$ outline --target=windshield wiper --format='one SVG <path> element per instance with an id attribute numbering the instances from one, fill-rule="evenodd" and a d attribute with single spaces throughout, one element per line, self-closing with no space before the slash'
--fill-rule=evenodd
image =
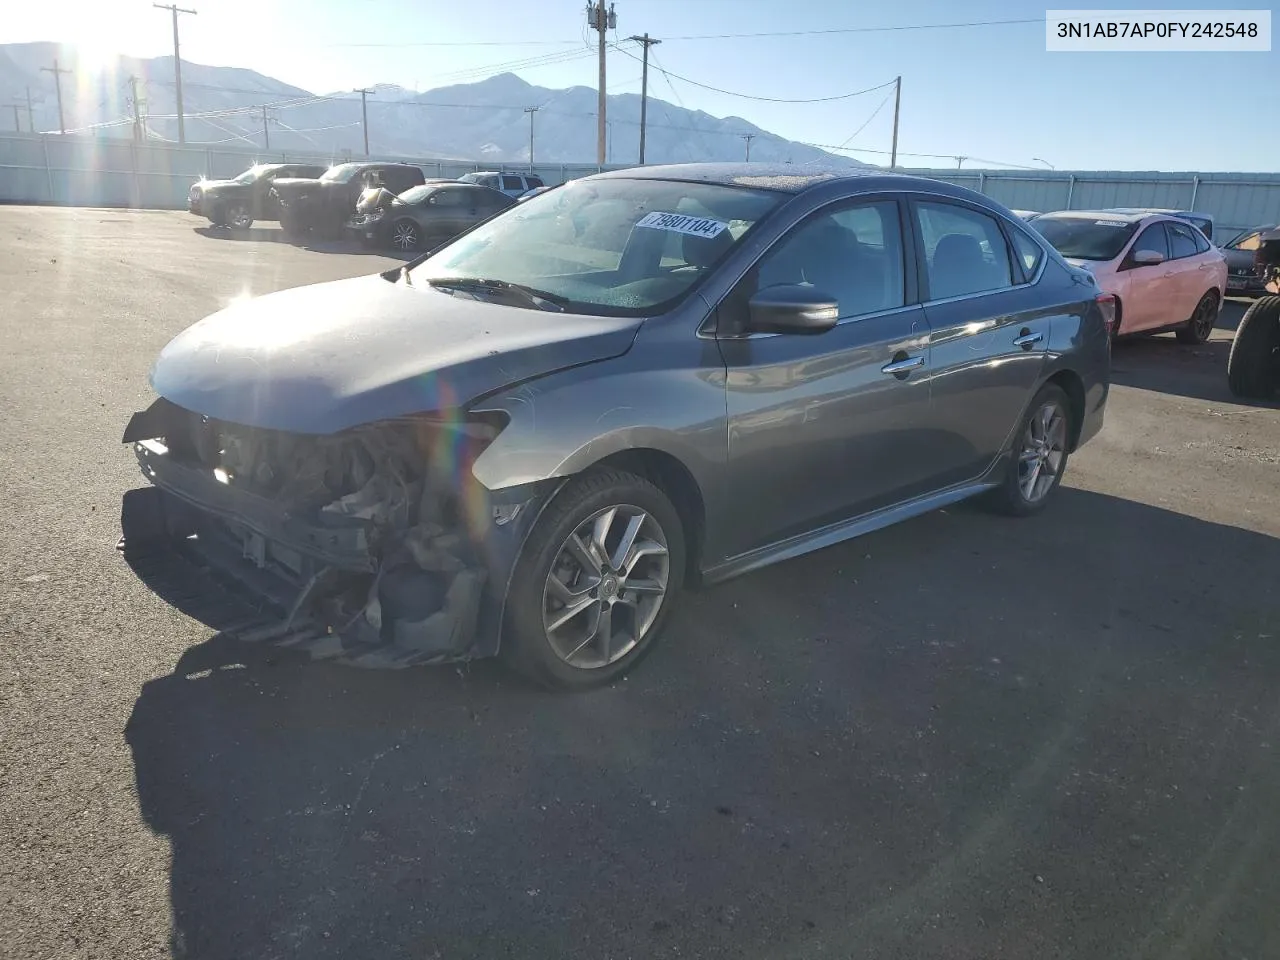
<path id="1" fill-rule="evenodd" d="M 497 293 L 513 293 L 521 295 L 533 306 L 539 309 L 563 311 L 571 301 L 567 298 L 521 284 L 494 279 L 463 277 L 430 278 L 427 282 L 434 287 L 456 288 L 461 290 L 476 289 Z"/>

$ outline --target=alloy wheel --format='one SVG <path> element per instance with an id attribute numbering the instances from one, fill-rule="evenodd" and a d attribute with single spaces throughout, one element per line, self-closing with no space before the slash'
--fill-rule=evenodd
<path id="1" fill-rule="evenodd" d="M 1201 342 L 1207 340 L 1211 334 L 1216 322 L 1215 299 L 1211 296 L 1206 296 L 1201 301 L 1192 320 L 1193 331 L 1196 339 Z"/>
<path id="2" fill-rule="evenodd" d="M 417 229 L 413 224 L 406 222 L 396 224 L 393 230 L 392 237 L 393 244 L 397 249 L 405 251 L 416 249 L 419 237 Z"/>
<path id="3" fill-rule="evenodd" d="M 241 205 L 232 207 L 227 216 L 226 221 L 229 226 L 236 229 L 244 229 L 251 225 L 252 219 L 247 208 Z"/>
<path id="4" fill-rule="evenodd" d="M 1028 420 L 1018 464 L 1018 483 L 1021 494 L 1028 503 L 1037 503 L 1049 493 L 1061 470 L 1066 454 L 1067 424 L 1066 413 L 1056 400 L 1049 400 L 1040 406 Z"/>
<path id="5" fill-rule="evenodd" d="M 667 596 L 670 568 L 666 533 L 652 514 L 632 505 L 613 505 L 597 512 L 577 526 L 562 545 L 550 569 L 543 592 L 543 626 L 549 644 L 562 662 L 579 669 L 597 669 L 613 663 L 630 653 L 652 628 Z"/>

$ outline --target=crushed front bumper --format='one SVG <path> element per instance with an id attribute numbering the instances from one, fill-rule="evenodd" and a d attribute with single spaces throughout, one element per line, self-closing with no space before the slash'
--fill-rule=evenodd
<path id="1" fill-rule="evenodd" d="M 267 496 L 235 485 L 222 471 L 172 454 L 160 430 L 175 430 L 175 416 L 186 413 L 162 401 L 135 417 L 125 434 L 151 487 L 128 491 L 122 504 L 120 549 L 137 574 L 160 596 L 216 629 L 242 639 L 272 641 L 302 651 L 317 659 L 332 659 L 369 667 L 406 667 L 489 656 L 497 652 L 506 587 L 520 547 L 547 495 L 540 489 L 519 490 L 482 505 L 471 496 L 467 536 L 428 523 L 389 531 L 388 525 L 363 516 L 323 510 L 291 510 Z"/>

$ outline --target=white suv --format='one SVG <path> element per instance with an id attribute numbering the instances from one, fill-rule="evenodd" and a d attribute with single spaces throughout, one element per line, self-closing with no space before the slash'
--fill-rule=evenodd
<path id="1" fill-rule="evenodd" d="M 530 175 L 494 172 L 476 172 L 463 175 L 459 180 L 484 186 L 500 191 L 513 198 L 517 198 L 529 190 L 545 186 L 542 179 L 535 175 Z"/>

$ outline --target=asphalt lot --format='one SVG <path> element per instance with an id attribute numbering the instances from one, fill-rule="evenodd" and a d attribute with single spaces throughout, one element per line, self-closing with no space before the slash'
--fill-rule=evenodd
<path id="1" fill-rule="evenodd" d="M 282 244 L 273 225 L 232 240 L 182 213 L 0 207 L 0 613 L 0 957 L 391 958 L 535 957 L 934 958 L 1259 958 L 1280 956 L 1280 765 L 1280 409 L 1237 404 L 1225 391 L 1225 357 L 1241 305 L 1230 303 L 1211 342 L 1193 349 L 1163 337 L 1118 345 L 1106 429 L 1071 462 L 1059 503 L 1032 521 L 1003 520 L 962 505 L 692 596 L 665 644 L 625 683 L 568 698 L 536 692 L 491 665 L 386 674 L 302 663 L 224 642 L 153 595 L 114 551 L 121 493 L 142 481 L 119 437 L 130 414 L 150 403 L 147 368 L 169 336 L 236 297 L 383 269 L 390 259 Z"/>

